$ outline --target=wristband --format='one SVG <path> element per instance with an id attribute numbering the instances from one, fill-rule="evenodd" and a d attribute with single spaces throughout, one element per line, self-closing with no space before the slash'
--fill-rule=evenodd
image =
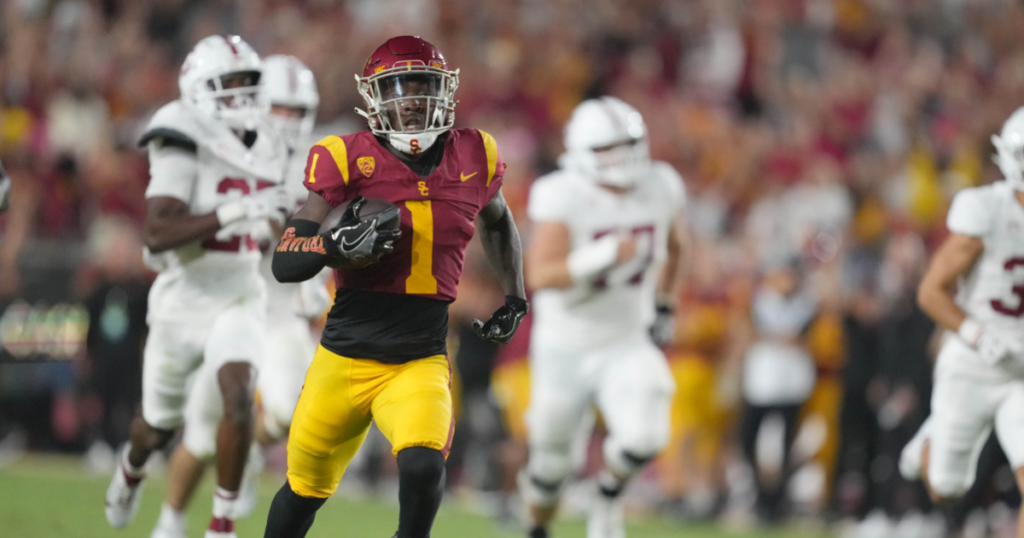
<path id="1" fill-rule="evenodd" d="M 241 201 L 233 201 L 222 204 L 218 206 L 215 212 L 220 226 L 223 227 L 243 219 L 246 215 L 246 211 L 244 205 Z"/>
<path id="2" fill-rule="evenodd" d="M 590 244 L 572 251 L 568 256 L 567 263 L 569 274 L 574 282 L 587 281 L 592 279 L 605 270 L 614 265 L 617 259 L 620 240 L 617 235 L 610 234 Z"/>
<path id="3" fill-rule="evenodd" d="M 984 331 L 984 326 L 977 321 L 967 316 L 961 323 L 957 331 L 957 335 L 971 347 L 976 347 Z"/>

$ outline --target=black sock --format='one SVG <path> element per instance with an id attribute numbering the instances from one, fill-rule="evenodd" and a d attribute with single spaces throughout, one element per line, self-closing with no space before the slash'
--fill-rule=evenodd
<path id="1" fill-rule="evenodd" d="M 274 497 L 269 513 L 264 538 L 304 538 L 314 520 L 316 511 L 324 504 L 327 498 L 309 498 L 298 495 L 291 488 L 287 481 Z"/>
<path id="2" fill-rule="evenodd" d="M 445 458 L 439 450 L 423 447 L 411 447 L 402 450 L 398 455 L 400 516 L 397 538 L 429 538 L 432 525 L 441 501 L 445 474 Z"/>
<path id="3" fill-rule="evenodd" d="M 550 538 L 546 528 L 539 526 L 535 526 L 530 528 L 528 532 L 528 538 Z"/>

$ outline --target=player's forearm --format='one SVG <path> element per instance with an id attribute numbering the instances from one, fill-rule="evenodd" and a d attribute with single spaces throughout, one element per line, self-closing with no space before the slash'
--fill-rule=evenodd
<path id="1" fill-rule="evenodd" d="M 209 237 L 216 233 L 221 227 L 215 213 L 203 215 L 194 215 L 184 214 L 153 217 L 147 218 L 144 227 L 144 233 L 145 243 L 152 253 L 158 253 L 181 246 L 190 242 Z"/>
<path id="2" fill-rule="evenodd" d="M 488 259 L 498 274 L 499 280 L 506 295 L 513 296 L 525 299 L 525 292 L 521 241 L 511 211 L 506 208 L 501 218 L 484 226 L 481 236 L 481 241 Z"/>
<path id="3" fill-rule="evenodd" d="M 317 234 L 319 224 L 312 221 L 300 219 L 293 219 L 287 223 L 284 233 L 274 252 L 271 268 L 275 278 L 282 283 L 307 281 L 314 277 L 324 269 L 327 257 L 323 245 L 323 238 Z"/>
<path id="4" fill-rule="evenodd" d="M 956 332 L 966 317 L 964 313 L 956 303 L 950 291 L 924 280 L 919 288 L 917 297 L 919 305 L 925 313 L 941 326 L 952 331 Z"/>
<path id="5" fill-rule="evenodd" d="M 529 262 L 526 277 L 530 288 L 534 290 L 547 289 L 566 289 L 573 286 L 573 279 L 569 271 L 566 257 L 559 260 L 536 260 Z"/>

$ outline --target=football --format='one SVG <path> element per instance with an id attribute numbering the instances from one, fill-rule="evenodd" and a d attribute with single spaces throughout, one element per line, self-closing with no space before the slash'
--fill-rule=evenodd
<path id="1" fill-rule="evenodd" d="M 357 215 L 361 222 L 368 222 L 378 218 L 377 229 L 387 231 L 396 230 L 400 227 L 401 217 L 400 209 L 392 203 L 380 198 L 366 198 Z M 347 259 L 329 258 L 327 265 L 332 268 L 343 271 L 359 270 L 374 264 L 376 260 L 360 256 Z M 327 233 L 339 225 L 353 200 L 348 200 L 331 210 L 321 224 L 317 234 Z"/>
<path id="2" fill-rule="evenodd" d="M 365 202 L 359 210 L 358 217 L 363 221 L 368 221 L 378 217 L 382 217 L 378 224 L 378 228 L 382 230 L 397 230 L 400 226 L 400 211 L 398 207 L 385 199 L 367 197 Z M 345 212 L 351 204 L 351 200 L 347 200 L 331 210 L 321 223 L 318 234 L 322 234 L 335 228 L 340 222 Z"/>

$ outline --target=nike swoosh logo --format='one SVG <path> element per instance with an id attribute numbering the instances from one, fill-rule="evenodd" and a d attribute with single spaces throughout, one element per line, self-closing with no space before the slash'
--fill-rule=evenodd
<path id="1" fill-rule="evenodd" d="M 468 175 L 462 174 L 460 174 L 460 178 L 462 182 L 464 182 L 469 179 L 478 174 L 475 172 L 473 173 Z"/>
<path id="2" fill-rule="evenodd" d="M 347 252 L 351 250 L 352 247 L 356 247 L 364 241 L 369 234 L 374 230 L 374 226 L 369 226 L 355 241 L 349 242 L 347 238 L 343 238 L 340 244 L 342 252 Z M 338 236 L 342 230 L 338 230 L 332 237 L 337 241 Z"/>

